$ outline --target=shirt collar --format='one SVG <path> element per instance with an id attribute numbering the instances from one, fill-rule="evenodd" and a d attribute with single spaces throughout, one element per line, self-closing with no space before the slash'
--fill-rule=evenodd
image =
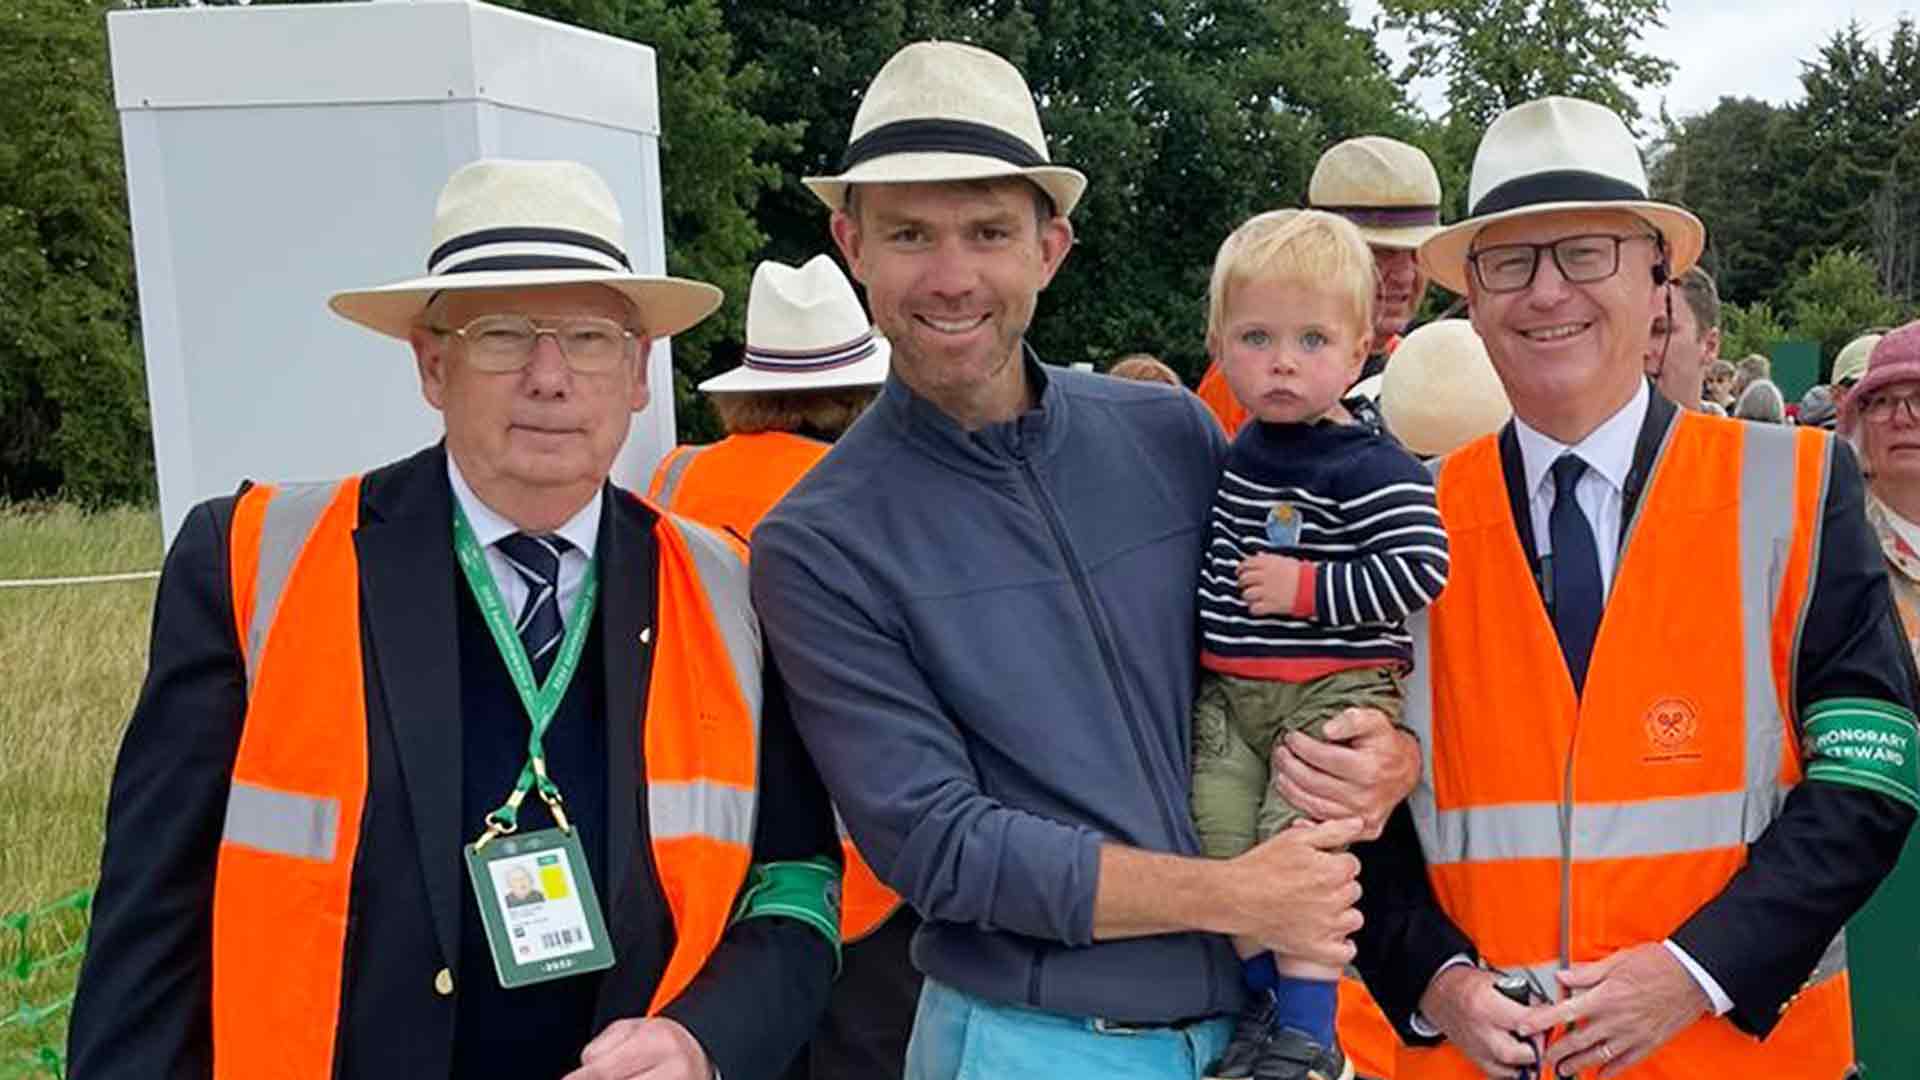
<path id="1" fill-rule="evenodd" d="M 1528 492 L 1539 494 L 1553 464 L 1564 452 L 1573 451 L 1617 492 L 1623 491 L 1625 481 L 1632 467 L 1635 449 L 1650 403 L 1648 383 L 1641 379 L 1634 395 L 1628 402 L 1576 444 L 1568 446 L 1534 429 L 1516 415 L 1514 421 Z"/>
<path id="2" fill-rule="evenodd" d="M 1869 492 L 1868 497 L 1868 517 L 1878 533 L 1887 558 L 1909 576 L 1920 580 L 1920 524 L 1908 520 Z"/>
<path id="3" fill-rule="evenodd" d="M 479 544 L 484 548 L 490 547 L 504 537 L 523 530 L 484 503 L 467 483 L 451 452 L 446 455 L 450 483 L 455 497 L 465 514 Z M 604 489 L 596 491 L 589 503 L 554 531 L 590 560 L 594 557 L 604 497 Z"/>

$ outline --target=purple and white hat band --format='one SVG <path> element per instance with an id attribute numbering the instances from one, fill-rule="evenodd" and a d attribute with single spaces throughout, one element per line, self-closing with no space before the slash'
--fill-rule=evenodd
<path id="1" fill-rule="evenodd" d="M 1316 206 L 1312 208 L 1340 216 L 1363 228 L 1411 228 L 1437 226 L 1440 221 L 1439 206 Z"/>
<path id="2" fill-rule="evenodd" d="M 879 346 L 869 329 L 857 338 L 844 344 L 821 350 L 774 350 L 759 348 L 749 345 L 744 352 L 744 366 L 753 370 L 770 373 L 807 373 L 831 370 L 852 365 L 873 356 Z"/>

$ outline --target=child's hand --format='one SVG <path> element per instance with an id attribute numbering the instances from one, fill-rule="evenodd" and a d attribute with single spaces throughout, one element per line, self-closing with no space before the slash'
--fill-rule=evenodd
<path id="1" fill-rule="evenodd" d="M 1238 578 L 1243 597 L 1253 615 L 1259 616 L 1292 614 L 1305 562 L 1292 557 L 1262 552 L 1247 558 L 1239 565 Z"/>

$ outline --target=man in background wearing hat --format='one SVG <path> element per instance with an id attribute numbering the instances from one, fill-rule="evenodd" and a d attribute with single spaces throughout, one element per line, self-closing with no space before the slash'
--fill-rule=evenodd
<path id="1" fill-rule="evenodd" d="M 395 1077 L 772 1078 L 803 1044 L 824 1009 L 838 949 L 832 814 L 773 685 L 766 687 L 741 555 L 717 532 L 665 514 L 606 481 L 633 414 L 647 404 L 650 341 L 693 326 L 721 301 L 708 284 L 631 272 L 614 195 L 594 172 L 571 162 L 479 161 L 456 171 L 440 195 L 426 277 L 333 297 L 336 313 L 412 346 L 426 400 L 445 416 L 443 443 L 339 483 L 252 487 L 198 506 L 185 521 L 159 584 L 150 668 L 114 772 L 101 881 L 71 1028 L 71 1076 Z M 516 869 L 539 879 L 542 904 L 509 904 Z"/>
<path id="2" fill-rule="evenodd" d="M 1679 407 L 1695 411 L 1705 411 L 1705 382 L 1707 367 L 1719 358 L 1721 304 L 1715 281 L 1704 269 L 1694 265 L 1666 285 L 1656 305 L 1646 353 L 1646 372 L 1660 393 Z"/>
<path id="3" fill-rule="evenodd" d="M 875 333 L 850 283 L 830 256 L 822 254 L 798 268 L 768 260 L 756 269 L 748 299 L 744 363 L 699 385 L 710 396 L 728 435 L 717 444 L 676 447 L 657 467 L 648 495 L 660 506 L 749 542 L 759 521 L 865 410 L 888 375 L 889 344 Z M 879 882 L 843 832 L 842 932 L 843 962 L 825 1018 L 807 1052 L 810 1080 L 898 1078 L 921 982 L 907 951 L 919 917 Z"/>
<path id="4" fill-rule="evenodd" d="M 1844 409 L 1846 400 L 1856 385 L 1867 373 L 1871 354 L 1884 335 L 1879 332 L 1869 332 L 1853 339 L 1840 351 L 1833 365 L 1831 383 L 1835 391 L 1835 410 Z"/>
<path id="5" fill-rule="evenodd" d="M 1414 257 L 1421 242 L 1438 230 L 1441 192 L 1438 176 L 1428 156 L 1416 147 L 1382 136 L 1365 136 L 1343 141 L 1323 153 L 1310 180 L 1307 206 L 1345 216 L 1359 227 L 1374 256 L 1377 277 L 1374 339 L 1347 403 L 1358 419 L 1377 429 L 1379 380 L 1388 358 L 1413 319 L 1425 295 L 1427 282 Z M 1209 367 L 1196 391 L 1229 435 L 1237 431 L 1247 417 L 1215 363 Z"/>
<path id="6" fill-rule="evenodd" d="M 1233 860 L 1202 860 L 1189 816 L 1186 773 L 1197 654 L 1194 573 L 1224 447 L 1216 426 L 1190 394 L 1041 364 L 1023 342 L 1039 296 L 1067 255 L 1084 175 L 1049 162 L 1033 96 L 1017 70 L 996 55 L 957 43 L 917 43 L 900 50 L 877 74 L 856 116 L 841 174 L 806 182 L 833 212 L 831 230 L 893 348 L 892 375 L 872 409 L 763 521 L 755 535 L 752 585 L 801 730 L 862 853 L 926 917 L 912 948 L 926 976 L 905 1071 L 916 1080 L 969 1076 L 1196 1077 L 1224 1046 L 1241 999 L 1240 967 L 1222 934 L 1245 934 L 1287 954 L 1339 965 L 1350 955 L 1356 865 L 1334 849 L 1378 825 L 1413 782 L 1415 746 L 1375 711 L 1341 716 L 1314 778 L 1316 825 L 1287 832 Z"/>
<path id="7" fill-rule="evenodd" d="M 1616 115 L 1593 102 L 1551 97 L 1509 110 L 1489 127 L 1473 163 L 1470 217 L 1424 243 L 1420 262 L 1438 283 L 1464 295 L 1515 411 L 1514 423 L 1440 461 L 1435 482 L 1455 561 L 1448 592 L 1414 625 L 1416 660 L 1405 716 L 1427 749 L 1423 779 L 1382 840 L 1361 851 L 1365 892 L 1359 966 L 1410 1044 L 1398 1061 L 1398 1078 L 1513 1076 L 1535 1059 L 1528 1039 L 1556 1031 L 1543 1072 L 1622 1071 L 1659 1080 L 1706 1076 L 1839 1077 L 1853 1060 L 1842 928 L 1892 866 L 1915 815 L 1915 671 L 1895 628 L 1884 570 L 1875 563 L 1852 454 L 1822 431 L 1741 424 L 1682 411 L 1649 389 L 1642 364 L 1659 288 L 1698 259 L 1705 232 L 1690 212 L 1650 200 L 1634 139 Z M 1556 1003 L 1524 1008 L 1496 989 L 1495 969 Z"/>

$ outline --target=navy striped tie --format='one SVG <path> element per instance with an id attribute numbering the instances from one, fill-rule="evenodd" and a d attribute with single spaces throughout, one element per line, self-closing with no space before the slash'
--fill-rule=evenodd
<path id="1" fill-rule="evenodd" d="M 557 535 L 534 535 L 515 533 L 499 539 L 494 545 L 528 587 L 528 596 L 516 621 L 516 629 L 538 679 L 543 681 L 558 654 L 558 646 L 565 631 L 559 601 L 559 572 L 562 553 L 571 548 L 570 542 Z"/>

